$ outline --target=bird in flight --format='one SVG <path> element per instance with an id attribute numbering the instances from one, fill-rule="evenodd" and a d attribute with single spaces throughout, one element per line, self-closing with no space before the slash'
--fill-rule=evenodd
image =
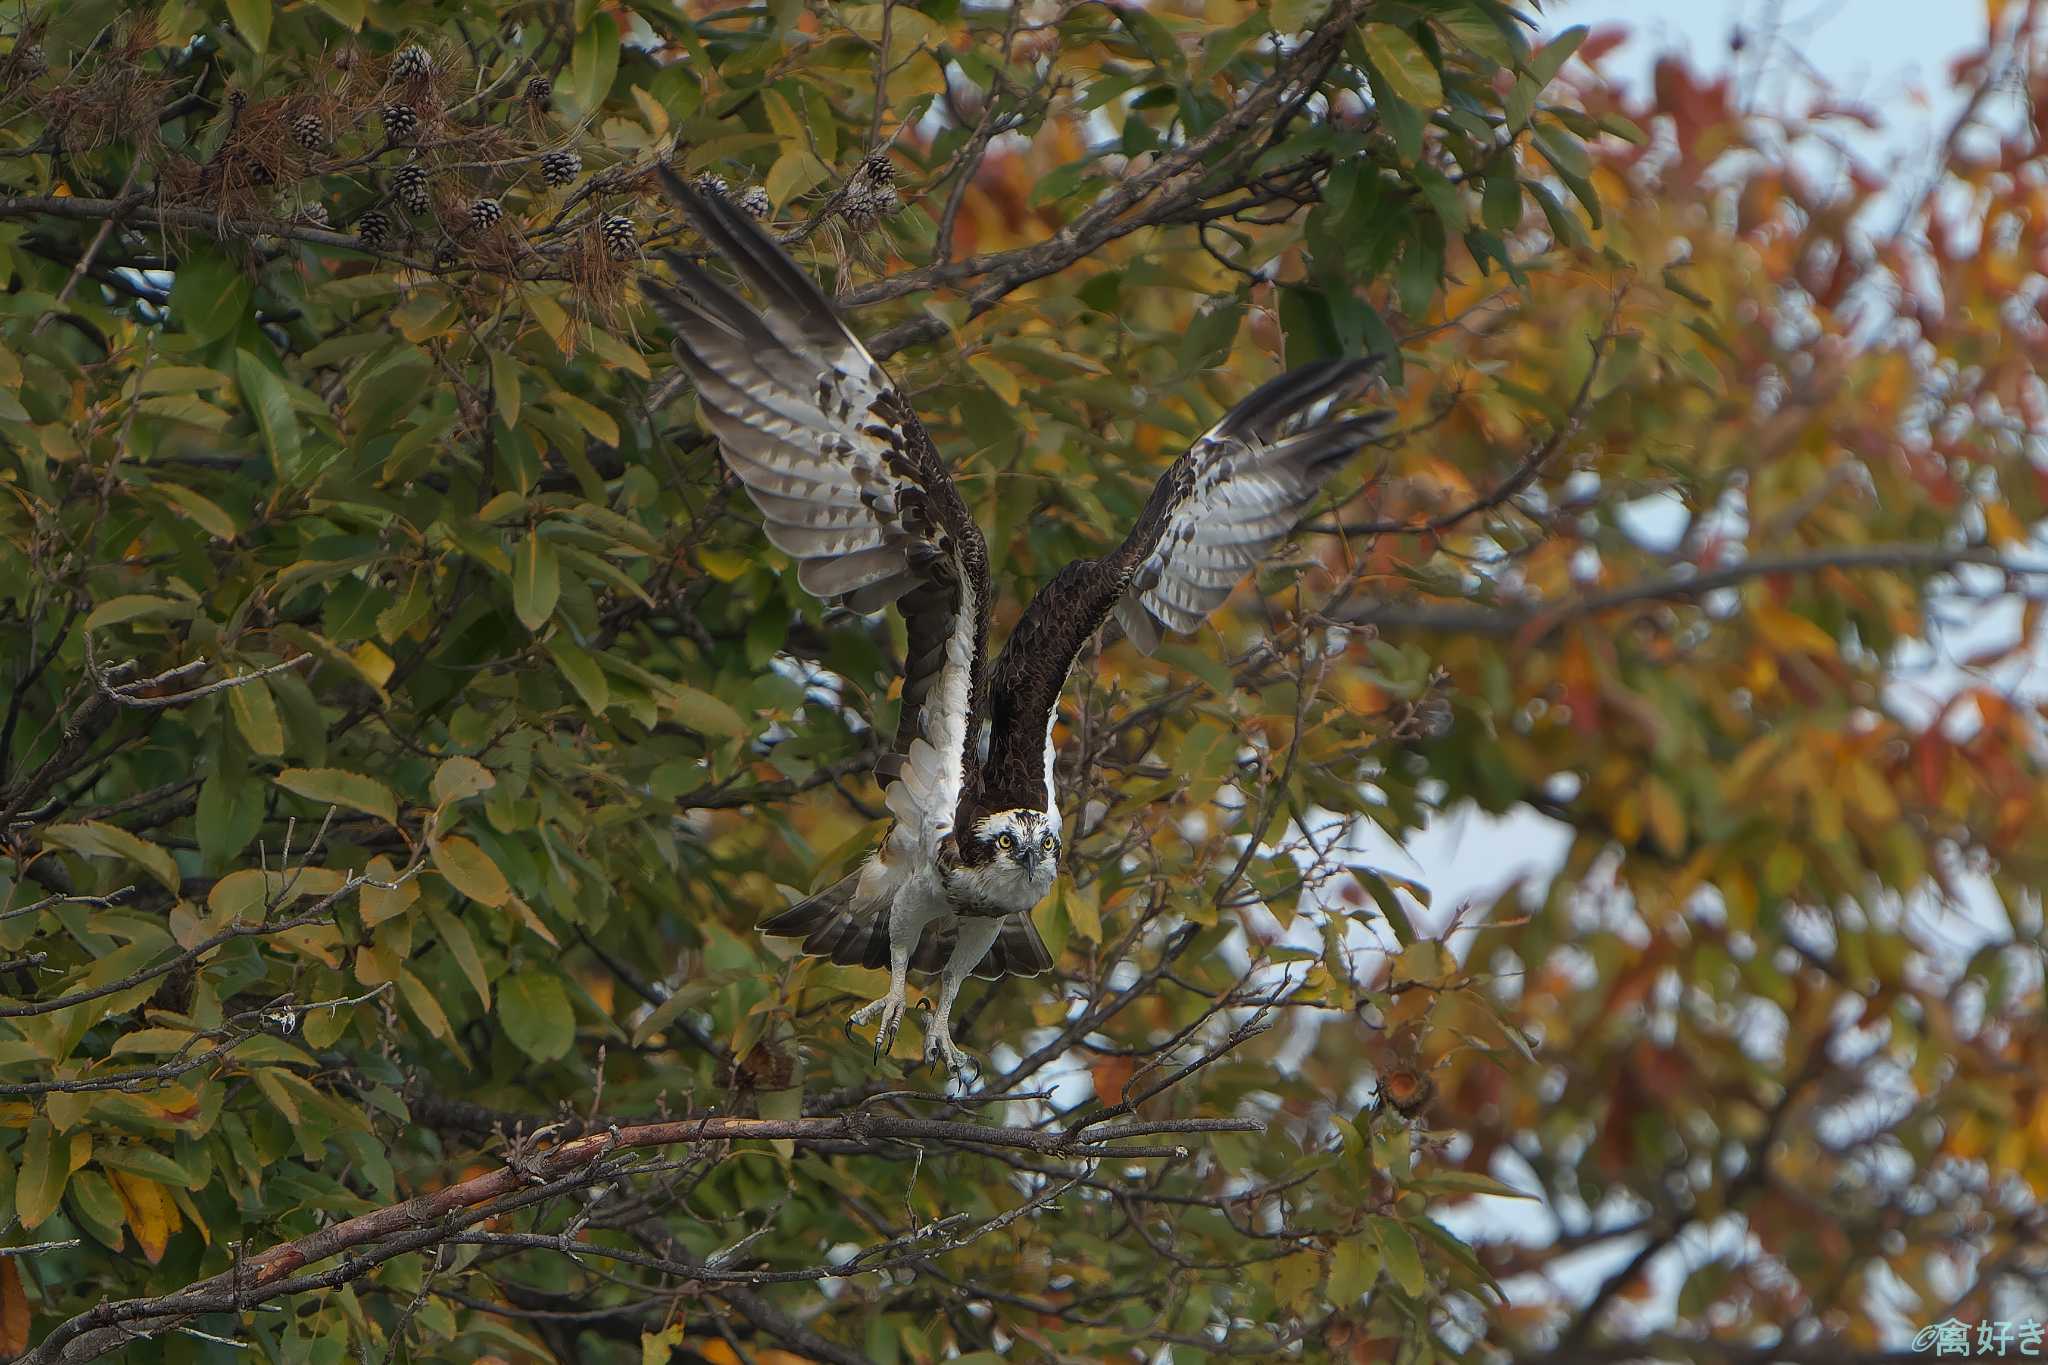
<path id="1" fill-rule="evenodd" d="M 893 825 L 858 871 L 761 921 L 761 932 L 802 939 L 802 951 L 842 964 L 889 969 L 888 992 L 850 1016 L 848 1029 L 876 1021 L 876 1055 L 891 1047 L 904 1012 L 909 973 L 940 977 L 924 1055 L 962 1079 L 969 1061 L 950 1036 L 950 1013 L 966 977 L 1036 976 L 1054 964 L 1029 915 L 1052 888 L 1064 844 L 1054 781 L 1054 722 L 1065 679 L 1086 642 L 1110 621 L 1148 653 L 1166 631 L 1192 632 L 1297 523 L 1335 467 L 1357 452 L 1392 415 L 1348 410 L 1376 380 L 1377 357 L 1308 363 L 1260 386 L 1165 470 L 1124 542 L 1104 555 L 1067 563 L 1033 597 L 991 666 L 988 645 L 992 595 L 987 547 L 926 430 L 888 375 L 851 332 L 816 284 L 745 213 L 664 173 L 667 192 L 760 302 L 751 304 L 698 263 L 674 251 L 663 256 L 673 283 L 649 277 L 642 287 L 675 332 L 676 352 L 731 469 L 761 513 L 767 541 L 797 561 L 801 586 L 865 614 L 895 603 L 908 633 L 900 718 L 893 748 L 876 765 Z"/>

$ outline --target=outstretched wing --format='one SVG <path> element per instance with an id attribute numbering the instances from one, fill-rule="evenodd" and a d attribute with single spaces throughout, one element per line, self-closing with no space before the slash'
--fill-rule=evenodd
<path id="1" fill-rule="evenodd" d="M 937 822 L 949 828 L 967 777 L 967 736 L 974 731 L 986 692 L 984 656 L 990 591 L 985 543 L 920 421 L 880 365 L 853 336 L 816 284 L 748 218 L 718 196 L 705 196 L 664 170 L 662 182 L 695 226 L 762 302 L 753 307 L 694 261 L 672 251 L 663 257 L 676 283 L 645 280 L 642 288 L 675 330 L 677 352 L 730 467 L 761 512 L 768 541 L 798 561 L 798 581 L 809 591 L 866 613 L 896 602 L 906 619 L 908 642 L 901 717 L 894 747 L 876 766 L 897 817 L 922 835 Z"/>
<path id="2" fill-rule="evenodd" d="M 1374 380 L 1378 357 L 1310 363 L 1270 381 L 1242 400 L 1163 474 L 1123 544 L 1106 556 L 1067 565 L 1035 595 L 1005 646 L 991 677 L 989 755 L 982 772 L 984 806 L 1052 800 L 1049 734 L 1057 700 L 1075 656 L 1111 613 L 1134 643 L 1149 653 L 1166 631 L 1192 632 L 1296 525 L 1336 466 L 1352 455 L 1392 417 L 1385 410 L 1340 416 Z"/>

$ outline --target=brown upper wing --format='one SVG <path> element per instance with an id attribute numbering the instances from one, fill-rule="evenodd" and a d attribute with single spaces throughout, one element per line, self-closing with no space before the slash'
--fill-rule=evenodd
<path id="1" fill-rule="evenodd" d="M 1052 801 L 1047 736 L 1054 709 L 1075 656 L 1111 613 L 1137 646 L 1150 652 L 1166 631 L 1193 631 L 1295 526 L 1331 473 L 1391 418 L 1386 411 L 1340 416 L 1374 381 L 1378 357 L 1313 363 L 1269 381 L 1233 408 L 1164 473 L 1123 544 L 1104 557 L 1069 564 L 1036 594 L 1001 653 L 990 681 L 990 753 L 983 769 L 983 805 L 993 809 Z"/>
<path id="2" fill-rule="evenodd" d="M 902 715 L 893 751 L 878 765 L 879 776 L 908 787 L 890 801 L 917 824 L 951 820 L 969 775 L 968 735 L 976 732 L 985 683 L 989 582 L 985 544 L 921 423 L 886 373 L 848 329 L 815 283 L 747 217 L 719 196 L 702 194 L 665 171 L 664 186 L 711 246 L 732 265 L 760 302 L 750 304 L 695 262 L 676 252 L 663 256 L 675 283 L 645 279 L 643 290 L 675 330 L 677 355 L 696 386 L 705 418 L 719 438 L 724 458 L 761 512 L 768 541 L 798 561 L 798 580 L 808 591 L 864 612 L 897 602 L 909 628 Z"/>

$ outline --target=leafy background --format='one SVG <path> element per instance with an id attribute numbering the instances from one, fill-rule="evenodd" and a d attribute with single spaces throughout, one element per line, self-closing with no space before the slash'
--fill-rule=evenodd
<path id="1" fill-rule="evenodd" d="M 2040 1313 L 2048 1123 L 2040 976 L 2044 713 L 2023 666 L 2039 642 L 2043 289 L 2038 7 L 1995 3 L 1932 174 L 1896 180 L 1853 160 L 1837 130 L 1881 116 L 1826 97 L 1773 114 L 1673 58 L 1637 100 L 1603 78 L 1615 35 L 1534 31 L 1494 0 L 1035 5 L 258 4 L 31 8 L 0 59 L 0 483 L 0 1181 L 13 1214 L 0 1267 L 0 1347 L 41 1360 L 853 1360 L 1297 1353 L 1350 1360 L 1883 1359 L 1903 1321 Z M 652 186 L 657 162 L 766 193 L 768 224 L 838 293 L 934 427 L 1015 599 L 1122 530 L 1166 460 L 1238 395 L 1288 362 L 1382 349 L 1401 429 L 1335 483 L 1328 511 L 1197 640 L 1089 656 L 1062 721 L 1069 874 L 1039 917 L 1060 970 L 970 995 L 961 1033 L 989 1063 L 979 1103 L 953 1104 L 914 1065 L 915 1029 L 881 1065 L 838 1025 L 874 975 L 787 958 L 751 921 L 858 859 L 881 829 L 871 742 L 893 724 L 896 624 L 828 614 L 801 593 L 724 477 L 631 281 L 660 247 L 692 244 Z M 1573 831 L 1562 868 L 1489 904 L 1447 905 L 1354 851 L 1460 808 L 1537 810 Z M 1902 700 L 1941 621 L 1996 611 L 2015 621 L 1929 712 Z M 1742 1235 L 1695 1259 L 1672 1315 L 1626 1309 L 1687 1231 L 1734 1220 Z M 1943 909 L 1964 897 L 2005 917 L 2005 935 L 1958 962 Z M 1571 1256 L 1634 1247 L 1590 1287 Z"/>

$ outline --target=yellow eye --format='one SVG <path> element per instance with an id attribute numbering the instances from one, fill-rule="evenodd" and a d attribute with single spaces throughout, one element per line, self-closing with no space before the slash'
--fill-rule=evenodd
<path id="1" fill-rule="evenodd" d="M 996 844 L 999 849 L 1006 850 L 1012 848 L 1015 842 L 1013 836 L 1008 833 L 999 834 Z"/>
<path id="2" fill-rule="evenodd" d="M 1042 841 L 1042 848 L 1048 853 L 1053 851 L 1056 845 L 1056 840 L 1050 835 L 1046 835 Z"/>

